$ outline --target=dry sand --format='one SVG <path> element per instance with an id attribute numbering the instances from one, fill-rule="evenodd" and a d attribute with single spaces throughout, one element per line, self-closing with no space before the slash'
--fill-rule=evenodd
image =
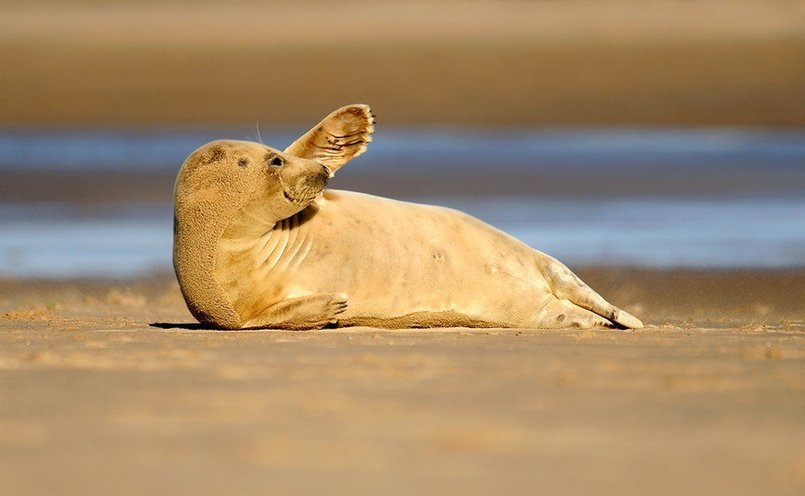
<path id="1" fill-rule="evenodd" d="M 328 110 L 354 101 L 371 103 L 384 123 L 452 123 L 498 125 L 642 124 L 804 126 L 805 118 L 805 4 L 800 0 L 672 0 L 476 1 L 341 1 L 272 2 L 250 0 L 222 3 L 78 0 L 0 1 L 0 125 L 69 124 L 82 126 L 103 124 L 248 123 L 313 122 Z"/>
<path id="2" fill-rule="evenodd" d="M 304 332 L 219 332 L 178 325 L 192 321 L 170 276 L 134 281 L 0 281 L 0 478 L 3 494 L 541 494 L 803 494 L 805 481 L 805 271 L 675 271 L 588 269 L 578 273 L 607 297 L 643 317 L 649 326 L 638 332 L 452 329 L 392 331 L 362 328 Z"/>

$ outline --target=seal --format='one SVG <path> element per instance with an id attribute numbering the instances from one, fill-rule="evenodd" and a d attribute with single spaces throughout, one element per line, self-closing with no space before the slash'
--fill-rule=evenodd
<path id="1" fill-rule="evenodd" d="M 452 327 L 522 327 L 545 328 L 602 326 L 640 329 L 642 321 L 607 302 L 559 261 L 466 214 L 447 208 L 415 204 L 358 193 L 324 189 L 335 172 L 350 160 L 364 152 L 374 133 L 374 117 L 367 105 L 349 105 L 334 112 L 283 151 L 258 143 L 239 141 L 213 141 L 196 150 L 184 162 L 175 184 L 174 267 L 181 290 L 190 312 L 203 324 L 226 329 L 257 328 L 300 329 L 362 325 L 393 328 Z"/>

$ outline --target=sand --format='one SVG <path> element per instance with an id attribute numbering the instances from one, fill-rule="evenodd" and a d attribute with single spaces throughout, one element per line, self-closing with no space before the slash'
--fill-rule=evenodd
<path id="1" fill-rule="evenodd" d="M 361 328 L 305 332 L 224 332 L 198 329 L 184 307 L 175 282 L 169 275 L 131 281 L 0 281 L 0 479 L 5 494 L 277 494 L 300 493 L 355 494 L 803 494 L 805 477 L 805 271 L 709 271 L 614 269 L 585 269 L 578 273 L 607 297 L 644 318 L 648 326 L 641 331 L 493 329 L 384 330 Z"/>
<path id="2" fill-rule="evenodd" d="M 3 1 L 0 9 L 0 125 L 142 125 L 316 122 L 325 112 L 348 103 L 370 102 L 383 124 L 442 123 L 495 126 L 574 125 L 689 125 L 802 127 L 805 123 L 805 9 L 801 0 L 701 0 L 684 2 L 665 0 L 486 1 L 452 2 L 383 0 L 379 1 L 306 2 L 243 0 L 228 3 L 76 0 Z"/>

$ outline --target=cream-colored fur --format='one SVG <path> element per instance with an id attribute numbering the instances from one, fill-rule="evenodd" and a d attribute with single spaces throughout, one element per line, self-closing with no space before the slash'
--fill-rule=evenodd
<path id="1" fill-rule="evenodd" d="M 211 142 L 189 155 L 176 182 L 174 264 L 182 292 L 192 314 L 203 323 L 224 328 L 266 327 L 292 329 L 320 328 L 329 325 L 367 325 L 387 327 L 474 326 L 583 327 L 598 325 L 642 327 L 640 320 L 609 304 L 558 261 L 465 214 L 444 208 L 412 204 L 356 193 L 324 189 L 333 172 L 364 151 L 373 131 L 373 115 L 366 105 L 353 105 L 337 110 L 282 152 L 258 143 L 230 141 Z"/>

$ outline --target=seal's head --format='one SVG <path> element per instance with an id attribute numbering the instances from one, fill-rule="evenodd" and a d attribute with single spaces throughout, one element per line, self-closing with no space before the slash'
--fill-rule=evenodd
<path id="1" fill-rule="evenodd" d="M 258 143 L 239 141 L 215 141 L 202 146 L 187 158 L 177 179 L 176 190 L 177 203 L 201 216 L 200 221 L 213 220 L 214 216 L 224 216 L 229 219 L 239 210 L 249 207 L 259 224 L 273 224 L 302 210 L 313 201 L 324 188 L 332 175 L 330 169 L 315 160 L 297 157 Z"/>
<path id="2" fill-rule="evenodd" d="M 222 292 L 214 275 L 217 246 L 226 238 L 255 238 L 268 232 L 281 220 L 290 217 L 306 208 L 325 187 L 331 175 L 330 169 L 313 159 L 301 158 L 257 143 L 236 141 L 216 141 L 200 147 L 187 158 L 177 178 L 175 190 L 174 265 L 181 289 L 190 310 L 199 321 L 226 328 L 235 328 L 242 325 L 241 319 Z"/>

